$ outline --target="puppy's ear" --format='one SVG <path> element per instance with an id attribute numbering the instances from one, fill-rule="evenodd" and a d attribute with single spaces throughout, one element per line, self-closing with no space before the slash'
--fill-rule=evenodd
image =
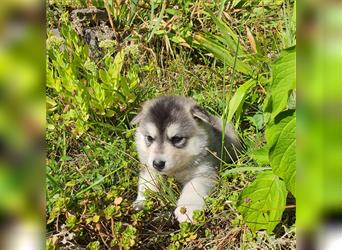
<path id="1" fill-rule="evenodd" d="M 206 123 L 211 123 L 210 116 L 208 112 L 201 107 L 197 105 L 193 107 L 192 107 L 190 111 L 192 115 L 194 118 Z"/>
<path id="2" fill-rule="evenodd" d="M 131 120 L 130 125 L 133 125 L 131 126 L 139 124 L 141 122 L 143 115 L 143 111 L 142 111 L 139 113 Z"/>
<path id="3" fill-rule="evenodd" d="M 139 124 L 144 117 L 146 112 L 146 109 L 147 111 L 150 104 L 150 101 L 147 101 L 142 104 L 142 107 L 139 113 L 134 117 L 130 123 L 131 126 Z"/>

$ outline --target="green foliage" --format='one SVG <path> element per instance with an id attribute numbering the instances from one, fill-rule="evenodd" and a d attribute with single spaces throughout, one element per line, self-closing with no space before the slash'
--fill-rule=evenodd
<path id="1" fill-rule="evenodd" d="M 92 242 L 87 245 L 87 249 L 92 250 L 99 250 L 100 248 L 100 243 L 99 241 L 95 241 L 93 242 Z"/>
<path id="2" fill-rule="evenodd" d="M 168 247 L 169 250 L 183 249 L 182 248 L 183 244 L 196 239 L 197 238 L 197 234 L 193 231 L 194 227 L 190 223 L 186 222 L 183 222 L 179 224 L 180 230 L 178 233 L 172 233 L 171 236 L 171 243 Z"/>
<path id="3" fill-rule="evenodd" d="M 193 218 L 191 219 L 193 219 L 195 224 L 204 224 L 206 220 L 205 214 L 203 210 L 195 210 L 193 216 Z"/>
<path id="4" fill-rule="evenodd" d="M 229 103 L 229 110 L 227 120 L 229 122 L 232 120 L 234 113 L 237 121 L 237 123 L 240 119 L 240 116 L 242 111 L 242 107 L 247 95 L 249 90 L 256 84 L 255 80 L 249 80 L 243 84 L 237 89 L 235 93 L 231 99 Z"/>
<path id="5" fill-rule="evenodd" d="M 268 172 L 269 178 L 275 182 L 267 190 L 265 172 L 258 175 L 256 180 L 242 192 L 239 198 L 239 209 L 250 228 L 254 230 L 265 229 L 271 232 L 279 222 L 282 214 L 285 208 L 285 201 L 288 190 L 295 196 L 296 168 L 296 158 L 295 143 L 296 137 L 295 130 L 296 122 L 294 110 L 289 109 L 284 111 L 290 98 L 289 92 L 295 89 L 295 48 L 290 48 L 283 52 L 273 65 L 273 81 L 270 87 L 270 91 L 265 102 L 267 102 L 267 111 L 271 113 L 271 119 L 266 128 L 266 136 L 267 144 L 262 148 L 252 152 L 252 157 L 256 159 L 259 164 L 263 165 L 269 163 L 272 168 L 272 172 Z M 268 198 L 275 203 L 266 202 Z M 264 202 L 260 206 L 260 201 Z M 269 194 L 270 198 L 265 196 Z M 276 210 L 273 204 L 276 204 Z"/>
<path id="6" fill-rule="evenodd" d="M 275 124 L 271 126 L 266 132 L 266 136 L 268 143 L 270 147 L 269 154 L 270 163 L 272 167 L 274 173 L 285 181 L 288 190 L 294 195 L 296 190 L 296 147 L 296 118 L 295 114 L 292 110 L 291 112 L 282 112 L 276 117 Z"/>
<path id="7" fill-rule="evenodd" d="M 118 51 L 111 47 L 104 48 L 105 52 L 104 56 L 100 60 L 96 60 L 89 58 L 89 46 L 83 43 L 75 32 L 67 22 L 67 16 L 64 16 L 61 30 L 62 38 L 50 34 L 48 38 L 47 45 L 48 64 L 47 69 L 47 84 L 50 94 L 47 101 L 49 113 L 63 110 L 59 116 L 48 116 L 52 119 L 62 119 L 63 123 L 72 129 L 72 133 L 77 137 L 81 136 L 89 127 L 89 122 L 100 117 L 113 117 L 120 120 L 123 111 L 128 109 L 129 105 L 135 101 L 136 97 L 134 90 L 139 82 L 137 65 L 131 65 L 124 74 L 122 71 L 123 63 L 128 54 L 134 53 L 134 47 L 127 47 Z"/>
<path id="8" fill-rule="evenodd" d="M 264 110 L 248 119 L 254 122 L 258 131 L 266 125 L 267 145 L 251 150 L 250 155 L 261 165 L 271 165 L 273 177 L 277 179 L 276 185 L 272 186 L 272 197 L 279 195 L 277 212 L 269 212 L 274 209 L 271 202 L 263 202 L 260 207 L 260 200 L 267 200 L 268 191 L 262 186 L 267 180 L 264 176 L 264 172 L 260 173 L 255 181 L 242 192 L 239 198 L 238 207 L 247 223 L 252 230 L 267 229 L 270 233 L 279 222 L 285 207 L 286 191 L 284 191 L 285 183 L 288 191 L 295 195 L 295 119 L 280 121 L 283 116 L 281 111 L 295 109 L 295 96 L 296 66 L 295 62 L 296 54 L 295 46 L 283 50 L 272 65 L 272 80 L 267 89 L 266 98 L 263 102 Z M 266 60 L 260 57 L 265 53 L 251 34 L 247 32 L 248 38 L 252 49 L 256 50 L 256 54 L 247 56 L 247 49 L 241 44 L 240 36 L 221 19 L 208 10 L 208 14 L 213 20 L 219 32 L 219 35 L 196 33 L 193 38 L 195 46 L 206 50 L 212 53 L 214 57 L 233 70 L 244 74 L 251 78 L 237 88 L 235 93 L 229 101 L 227 121 L 231 121 L 235 114 L 236 125 L 240 120 L 245 101 L 254 97 L 250 92 L 257 83 L 262 84 L 268 83 L 261 77 L 269 70 L 261 65 Z M 235 172 L 265 170 L 265 168 L 251 167 L 226 169 L 224 177 Z M 262 196 L 251 198 L 254 192 Z M 252 71 L 257 64 L 259 69 Z M 244 199 L 251 200 L 244 204 Z"/>
<path id="9" fill-rule="evenodd" d="M 236 63 L 236 70 L 239 72 L 246 74 L 251 74 L 251 70 L 249 66 L 242 61 L 240 60 L 235 60 L 235 57 L 226 49 L 225 49 L 223 45 L 213 38 L 210 37 L 203 34 L 195 34 L 194 37 L 194 41 L 198 43 L 198 46 L 203 48 L 211 52 L 214 56 L 225 64 L 232 66 Z"/>
<path id="10" fill-rule="evenodd" d="M 119 246 L 126 250 L 127 249 L 129 249 L 135 245 L 135 240 L 137 236 L 137 229 L 134 227 L 130 225 L 128 225 L 122 233 L 120 237 L 118 238 L 120 239 L 118 243 Z M 114 247 L 117 244 L 113 244 L 116 241 L 112 241 L 112 243 Z"/>
<path id="11" fill-rule="evenodd" d="M 239 72 L 249 75 L 252 75 L 252 69 L 250 65 L 239 58 L 242 56 L 246 57 L 244 52 L 244 48 L 241 48 L 238 36 L 231 28 L 220 19 L 215 16 L 209 9 L 208 11 L 210 16 L 213 20 L 217 26 L 220 32 L 220 35 L 214 36 L 208 33 L 204 34 L 200 33 L 196 33 L 193 38 L 196 45 L 201 48 L 205 49 L 212 53 L 215 57 L 230 67 L 236 67 L 235 69 Z"/>
<path id="12" fill-rule="evenodd" d="M 280 221 L 283 212 L 285 208 L 287 194 L 285 184 L 271 171 L 266 171 L 259 174 L 256 179 L 247 187 L 242 192 L 238 204 L 238 210 L 243 216 L 245 221 L 253 231 L 264 229 L 271 233 L 274 228 Z"/>
<path id="13" fill-rule="evenodd" d="M 266 111 L 271 110 L 271 116 L 272 120 L 282 111 L 288 106 L 289 97 L 291 93 L 295 88 L 296 84 L 296 52 L 295 47 L 283 50 L 279 57 L 275 62 L 272 67 L 272 74 L 273 80 L 269 92 L 268 101 Z"/>
<path id="14" fill-rule="evenodd" d="M 77 219 L 75 215 L 69 214 L 66 221 L 66 226 L 71 229 L 74 228 L 77 222 Z"/>

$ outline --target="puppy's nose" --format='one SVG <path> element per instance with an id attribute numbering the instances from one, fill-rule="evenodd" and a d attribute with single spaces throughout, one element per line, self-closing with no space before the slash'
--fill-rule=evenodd
<path id="1" fill-rule="evenodd" d="M 153 163 L 153 167 L 158 170 L 162 170 L 165 166 L 165 161 L 158 160 L 154 160 Z"/>

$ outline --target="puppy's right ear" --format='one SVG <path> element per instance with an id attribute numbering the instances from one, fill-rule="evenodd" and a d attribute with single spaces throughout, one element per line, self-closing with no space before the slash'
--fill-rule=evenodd
<path id="1" fill-rule="evenodd" d="M 195 105 L 190 111 L 192 115 L 194 118 L 206 123 L 210 123 L 211 122 L 210 120 L 210 116 L 208 112 L 201 107 L 197 105 Z"/>
<path id="2" fill-rule="evenodd" d="M 143 111 L 142 111 L 136 115 L 132 120 L 130 123 L 130 125 L 136 125 L 140 123 L 142 119 L 143 115 Z"/>

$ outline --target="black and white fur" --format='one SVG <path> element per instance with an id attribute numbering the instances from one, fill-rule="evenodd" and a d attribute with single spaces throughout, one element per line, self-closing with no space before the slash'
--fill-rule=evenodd
<path id="1" fill-rule="evenodd" d="M 138 124 L 136 135 L 136 142 L 139 159 L 143 166 L 140 172 L 138 188 L 138 195 L 134 204 L 135 209 L 142 209 L 145 201 L 144 191 L 147 189 L 154 191 L 158 191 L 158 175 L 174 176 L 176 180 L 182 184 L 183 188 L 177 203 L 177 207 L 174 213 L 179 222 L 188 221 L 192 221 L 193 210 L 202 210 L 205 206 L 203 198 L 208 195 L 214 186 L 217 178 L 216 166 L 219 162 L 218 157 L 221 156 L 222 140 L 222 123 L 221 119 L 209 114 L 195 103 L 192 99 L 184 97 L 172 96 L 164 96 L 149 101 L 144 104 L 141 112 L 132 120 L 132 124 Z M 227 124 L 224 133 L 224 149 L 223 156 L 226 161 L 231 161 L 237 158 L 237 153 L 241 148 L 238 137 L 231 124 Z"/>

